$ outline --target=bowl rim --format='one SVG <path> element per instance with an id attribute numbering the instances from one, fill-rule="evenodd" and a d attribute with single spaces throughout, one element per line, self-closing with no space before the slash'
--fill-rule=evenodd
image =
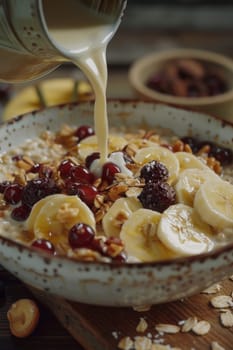
<path id="1" fill-rule="evenodd" d="M 92 261 L 86 261 L 78 260 L 73 257 L 53 255 L 23 244 L 12 239 L 0 236 L 0 244 L 4 243 L 10 246 L 13 246 L 21 251 L 25 251 L 40 258 L 46 259 L 46 261 L 64 261 L 80 265 L 103 266 L 111 268 L 130 269 L 134 267 L 138 269 L 145 268 L 168 267 L 174 265 L 179 265 L 195 263 L 201 263 L 205 260 L 210 259 L 214 259 L 227 252 L 233 250 L 233 242 L 221 246 L 211 251 L 196 255 L 178 257 L 170 259 L 165 259 L 157 261 L 145 262 L 114 262 Z M 24 119 L 29 119 L 36 115 L 41 113 L 48 109 L 51 110 L 62 109 L 65 107 L 70 108 L 70 106 L 75 106 L 93 104 L 93 101 L 76 101 L 78 102 L 65 103 L 60 105 L 43 108 L 20 115 L 6 122 L 0 123 L 0 129 L 5 128 L 9 125 L 15 124 Z M 170 106 L 163 103 L 152 101 L 137 99 L 113 99 L 107 99 L 107 102 L 119 102 L 124 104 L 129 103 L 135 104 L 136 103 L 155 104 L 170 107 Z M 192 113 L 198 113 L 217 120 L 222 123 L 223 127 L 226 125 L 233 129 L 233 124 L 227 121 L 224 121 L 220 118 L 204 112 L 192 110 L 187 108 L 175 107 L 176 109 L 180 109 Z"/>
<path id="2" fill-rule="evenodd" d="M 158 52 L 153 52 L 136 60 L 130 67 L 128 75 L 129 81 L 132 87 L 140 94 L 144 96 L 144 98 L 148 98 L 170 104 L 188 106 L 195 106 L 195 107 L 227 102 L 233 99 L 233 85 L 228 91 L 214 96 L 206 97 L 178 97 L 167 94 L 160 93 L 149 88 L 145 84 L 142 77 L 145 68 L 157 63 L 165 62 L 170 59 L 187 58 L 193 58 L 211 62 L 220 66 L 224 69 L 229 71 L 233 74 L 233 61 L 231 58 L 215 52 L 197 49 L 171 49 Z"/>

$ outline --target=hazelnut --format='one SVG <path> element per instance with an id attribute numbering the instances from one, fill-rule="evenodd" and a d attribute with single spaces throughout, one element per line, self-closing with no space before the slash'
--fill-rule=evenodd
<path id="1" fill-rule="evenodd" d="M 27 299 L 20 299 L 12 304 L 10 308 L 7 313 L 7 317 L 9 321 L 10 329 L 12 334 L 17 337 L 22 338 L 29 336 L 33 332 L 37 325 L 39 320 L 39 310 L 36 304 L 33 300 Z"/>

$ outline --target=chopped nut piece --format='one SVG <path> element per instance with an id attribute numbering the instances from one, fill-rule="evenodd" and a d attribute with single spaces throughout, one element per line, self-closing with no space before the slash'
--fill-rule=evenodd
<path id="1" fill-rule="evenodd" d="M 128 350 L 133 349 L 133 347 L 134 343 L 130 337 L 127 336 L 123 338 L 119 341 L 118 346 L 118 348 L 124 350 Z"/>
<path id="2" fill-rule="evenodd" d="M 222 312 L 220 315 L 220 319 L 221 323 L 223 326 L 228 328 L 233 327 L 233 315 L 231 311 L 229 310 L 225 311 L 227 312 Z"/>
<path id="3" fill-rule="evenodd" d="M 167 333 L 172 334 L 174 334 L 180 332 L 180 327 L 176 325 L 170 324 L 157 324 L 155 327 L 155 329 L 159 332 Z"/>
<path id="4" fill-rule="evenodd" d="M 211 350 L 225 350 L 225 348 L 219 345 L 218 342 L 214 341 L 211 343 Z"/>
<path id="5" fill-rule="evenodd" d="M 217 284 L 214 284 L 202 291 L 201 293 L 206 294 L 214 294 L 220 291 L 222 287 L 220 284 L 216 283 Z"/>
<path id="6" fill-rule="evenodd" d="M 69 223 L 71 219 L 72 219 L 78 216 L 79 210 L 79 208 L 72 208 L 69 203 L 63 203 L 63 204 L 59 209 L 57 212 L 56 217 L 57 221 L 64 224 Z"/>
<path id="7" fill-rule="evenodd" d="M 211 305 L 216 308 L 223 308 L 228 307 L 233 305 L 232 298 L 233 297 L 225 295 L 221 295 L 219 296 L 213 297 L 210 301 Z"/>
<path id="8" fill-rule="evenodd" d="M 136 328 L 136 331 L 141 333 L 146 332 L 144 331 L 148 328 L 148 324 L 144 318 L 140 318 L 140 320 Z"/>
<path id="9" fill-rule="evenodd" d="M 112 221 L 113 226 L 118 228 L 122 228 L 121 227 L 124 223 L 129 217 L 129 213 L 125 210 L 123 210 L 123 209 L 119 211 L 117 215 Z"/>
<path id="10" fill-rule="evenodd" d="M 151 339 L 147 338 L 149 337 L 143 336 L 137 336 L 136 335 L 134 344 L 135 350 L 151 350 L 152 343 Z"/>
<path id="11" fill-rule="evenodd" d="M 192 329 L 193 332 L 198 335 L 204 335 L 208 333 L 211 327 L 210 323 L 204 320 L 202 320 L 198 322 L 197 323 Z"/>
<path id="12" fill-rule="evenodd" d="M 37 325 L 39 320 L 39 310 L 36 304 L 33 300 L 27 299 L 20 299 L 13 304 L 12 304 L 10 308 L 7 313 L 7 317 L 9 321 L 11 333 L 16 337 L 23 338 L 29 336 L 33 332 Z"/>
<path id="13" fill-rule="evenodd" d="M 190 317 L 186 320 L 185 321 L 185 322 L 182 327 L 181 330 L 181 332 L 186 332 L 184 333 L 191 331 L 194 326 L 198 323 L 198 321 L 196 317 Z"/>

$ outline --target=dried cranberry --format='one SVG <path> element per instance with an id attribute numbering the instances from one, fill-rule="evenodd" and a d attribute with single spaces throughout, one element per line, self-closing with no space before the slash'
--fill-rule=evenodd
<path id="1" fill-rule="evenodd" d="M 87 183 L 91 184 L 94 180 L 94 176 L 92 173 L 91 174 L 87 168 L 81 165 L 77 165 L 73 167 L 72 166 L 71 173 L 71 180 L 73 180 L 75 182 Z"/>
<path id="2" fill-rule="evenodd" d="M 76 165 L 69 159 L 66 159 L 62 161 L 59 166 L 58 169 L 60 173 L 60 175 L 62 179 L 66 179 L 70 177 L 71 176 L 71 172 L 72 168 Z"/>
<path id="3" fill-rule="evenodd" d="M 119 253 L 119 254 L 112 258 L 112 261 L 116 263 L 122 263 L 126 262 L 127 258 L 127 255 L 125 251 L 124 250 Z"/>
<path id="4" fill-rule="evenodd" d="M 151 89 L 159 92 L 163 92 L 164 78 L 164 74 L 162 73 L 156 73 L 158 74 L 154 74 L 147 82 L 147 87 Z"/>
<path id="5" fill-rule="evenodd" d="M 22 194 L 22 202 L 30 207 L 32 207 L 36 202 L 45 197 L 54 194 L 61 192 L 59 188 L 53 179 L 47 178 L 38 178 L 30 181 L 27 184 L 24 188 Z"/>
<path id="6" fill-rule="evenodd" d="M 163 213 L 162 212 L 165 210 L 170 206 L 174 204 L 175 204 L 176 197 L 176 193 L 173 187 L 168 184 L 169 183 L 164 182 L 160 182 L 154 183 L 148 182 L 144 187 L 142 191 L 138 197 L 144 208 L 149 209 Z"/>
<path id="7" fill-rule="evenodd" d="M 11 184 L 13 184 L 9 181 L 4 181 L 0 183 L 0 193 L 4 193 L 5 189 Z"/>
<path id="8" fill-rule="evenodd" d="M 163 182 L 167 181 L 168 177 L 168 170 L 164 164 L 159 162 L 155 160 L 152 161 L 146 164 L 141 168 L 140 175 L 145 181 L 146 183 L 149 182 L 154 182 L 163 181 Z"/>
<path id="9" fill-rule="evenodd" d="M 98 191 L 96 187 L 92 185 L 86 184 L 78 184 L 80 185 L 76 186 L 77 193 L 76 193 L 80 199 L 86 203 L 89 207 L 93 206 L 95 198 L 98 193 Z"/>
<path id="10" fill-rule="evenodd" d="M 219 75 L 212 73 L 207 73 L 204 79 L 204 83 L 205 83 L 208 89 L 208 94 L 211 96 L 217 95 L 223 93 L 227 91 L 227 85 L 225 81 Z"/>
<path id="11" fill-rule="evenodd" d="M 217 160 L 223 165 L 228 165 L 232 163 L 233 161 L 233 154 L 232 150 L 231 150 L 227 148 L 216 145 L 215 145 L 213 146 L 212 146 L 208 155 L 211 157 L 213 157 Z"/>
<path id="12" fill-rule="evenodd" d="M 38 239 L 34 241 L 31 246 L 34 248 L 38 249 L 50 254 L 55 254 L 55 248 L 53 244 L 49 240 L 43 239 Z"/>
<path id="13" fill-rule="evenodd" d="M 14 155 L 12 158 L 12 160 L 17 162 L 18 161 L 22 160 L 23 159 L 23 155 L 21 154 L 16 154 L 18 155 Z"/>
<path id="14" fill-rule="evenodd" d="M 6 102 L 10 97 L 11 87 L 11 85 L 9 84 L 4 83 L 0 83 L 0 101 Z"/>
<path id="15" fill-rule="evenodd" d="M 108 162 L 103 165 L 102 174 L 102 180 L 107 182 L 108 184 L 112 184 L 114 180 L 115 176 L 116 173 L 120 173 L 121 171 L 119 167 L 115 164 L 111 162 Z"/>
<path id="16" fill-rule="evenodd" d="M 189 145 L 193 152 L 194 153 L 198 152 L 199 148 L 200 150 L 200 145 L 199 141 L 195 138 L 190 136 L 185 136 L 181 138 L 181 141 L 184 143 Z"/>
<path id="17" fill-rule="evenodd" d="M 24 221 L 28 218 L 29 214 L 30 214 L 31 208 L 23 204 L 23 205 L 20 206 L 13 209 L 11 213 L 11 218 L 17 221 Z"/>
<path id="18" fill-rule="evenodd" d="M 77 223 L 69 230 L 68 237 L 69 243 L 70 245 L 73 249 L 78 248 L 87 248 L 92 240 L 94 239 L 95 233 L 92 227 L 84 223 Z"/>
<path id="19" fill-rule="evenodd" d="M 29 171 L 29 172 L 37 174 L 35 173 L 39 173 L 40 169 L 42 165 L 43 164 L 37 163 L 33 165 Z"/>
<path id="20" fill-rule="evenodd" d="M 83 125 L 78 128 L 77 129 L 75 132 L 75 136 L 77 136 L 79 142 L 89 136 L 94 135 L 94 131 L 92 127 L 87 125 Z"/>
<path id="21" fill-rule="evenodd" d="M 8 203 L 14 205 L 18 203 L 21 199 L 23 187 L 20 185 L 16 183 L 13 183 L 6 187 L 5 191 L 4 192 L 4 200 Z"/>
<path id="22" fill-rule="evenodd" d="M 94 152 L 92 153 L 86 157 L 85 164 L 88 169 L 89 169 L 94 160 L 99 159 L 100 157 L 100 153 L 98 152 Z"/>

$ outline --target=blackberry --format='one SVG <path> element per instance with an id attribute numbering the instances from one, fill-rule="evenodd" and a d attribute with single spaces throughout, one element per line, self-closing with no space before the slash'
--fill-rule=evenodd
<path id="1" fill-rule="evenodd" d="M 47 178 L 38 178 L 30 181 L 27 184 L 23 189 L 22 194 L 22 203 L 30 207 L 31 207 L 37 202 L 41 199 L 49 195 L 55 194 L 60 192 L 59 188 L 53 179 Z"/>
<path id="2" fill-rule="evenodd" d="M 161 181 L 156 183 L 154 182 L 148 182 L 144 187 L 138 198 L 142 204 L 144 208 L 160 212 L 161 213 L 165 210 L 170 206 L 174 204 L 175 204 L 176 198 L 176 194 L 174 188 L 167 183 L 165 182 L 161 182 Z"/>
<path id="3" fill-rule="evenodd" d="M 165 165 L 155 160 L 152 160 L 152 161 L 148 163 L 143 166 L 140 173 L 140 177 L 144 179 L 146 183 L 150 182 L 154 182 L 154 183 L 162 181 L 162 182 L 166 182 L 168 178 L 168 170 Z"/>

